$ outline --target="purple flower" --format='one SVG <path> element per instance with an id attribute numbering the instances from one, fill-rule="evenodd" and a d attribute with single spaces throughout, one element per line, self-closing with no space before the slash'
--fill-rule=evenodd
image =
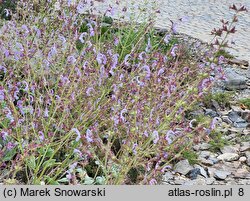
<path id="1" fill-rule="evenodd" d="M 44 117 L 47 118 L 49 117 L 49 112 L 47 107 L 46 106 L 44 113 Z"/>
<path id="2" fill-rule="evenodd" d="M 96 59 L 99 65 L 105 64 L 104 65 L 107 63 L 107 59 L 105 55 L 101 53 L 98 53 Z"/>
<path id="3" fill-rule="evenodd" d="M 94 88 L 92 87 L 88 87 L 86 91 L 87 96 L 88 96 L 92 95 L 90 94 L 92 90 L 93 92 L 94 90 Z"/>
<path id="4" fill-rule="evenodd" d="M 125 118 L 124 118 L 123 114 L 127 112 L 127 109 L 125 108 L 121 111 L 120 116 L 120 120 L 121 118 L 122 122 L 125 122 Z"/>
<path id="5" fill-rule="evenodd" d="M 93 142 L 93 138 L 92 140 L 93 135 L 91 130 L 87 129 L 86 134 L 87 143 L 88 142 L 90 143 Z"/>
<path id="6" fill-rule="evenodd" d="M 214 130 L 216 128 L 217 124 L 218 124 L 222 121 L 221 120 L 219 117 L 215 117 L 215 119 L 214 117 L 210 125 L 210 129 Z"/>
<path id="7" fill-rule="evenodd" d="M 147 72 L 146 79 L 149 79 L 150 77 L 151 72 L 149 66 L 147 65 L 145 65 L 141 68 L 143 69 Z"/>
<path id="8" fill-rule="evenodd" d="M 6 147 L 8 150 L 12 150 L 16 145 L 14 143 L 10 142 L 8 142 L 6 146 Z"/>
<path id="9" fill-rule="evenodd" d="M 51 60 L 53 56 L 54 57 L 57 53 L 57 49 L 55 45 L 55 43 L 48 54 L 48 60 Z"/>
<path id="10" fill-rule="evenodd" d="M 164 68 L 161 68 L 158 72 L 157 76 L 158 75 L 159 76 L 164 73 L 165 69 L 164 71 Z"/>
<path id="11" fill-rule="evenodd" d="M 136 80 L 139 85 L 140 86 L 144 86 L 144 83 L 139 80 L 139 76 L 136 76 Z"/>
<path id="12" fill-rule="evenodd" d="M 0 134 L 3 140 L 6 141 L 8 134 L 7 132 L 3 131 L 2 130 Z"/>
<path id="13" fill-rule="evenodd" d="M 1 86 L 0 87 L 0 101 L 3 101 L 5 98 L 4 88 Z"/>
<path id="14" fill-rule="evenodd" d="M 78 77 L 81 77 L 82 75 L 80 69 L 76 67 L 75 70 L 76 73 Z"/>
<path id="15" fill-rule="evenodd" d="M 85 32 L 81 33 L 80 37 L 79 38 L 79 39 L 81 42 L 82 43 L 86 42 L 85 41 L 85 37 L 88 35 L 86 34 L 88 33 Z"/>
<path id="16" fill-rule="evenodd" d="M 139 60 L 143 60 L 143 58 L 144 60 L 143 55 L 147 55 L 146 54 L 144 51 L 140 53 L 139 56 Z"/>
<path id="17" fill-rule="evenodd" d="M 150 185 L 156 185 L 157 183 L 156 179 L 151 179 L 149 182 Z"/>
<path id="18" fill-rule="evenodd" d="M 150 36 L 148 39 L 147 45 L 145 50 L 146 52 L 150 52 L 152 48 Z"/>
<path id="19" fill-rule="evenodd" d="M 95 34 L 93 27 L 89 22 L 87 25 L 89 28 L 89 30 L 90 36 L 94 36 Z"/>
<path id="20" fill-rule="evenodd" d="M 165 138 L 165 139 L 168 143 L 169 144 L 173 143 L 172 142 L 172 137 L 176 134 L 171 130 L 169 130 L 166 135 Z"/>
<path id="21" fill-rule="evenodd" d="M 156 131 L 153 131 L 152 135 L 154 144 L 156 144 L 158 142 L 159 138 L 159 136 L 158 131 L 154 130 Z"/>
<path id="22" fill-rule="evenodd" d="M 180 18 L 180 21 L 184 23 L 188 22 L 190 19 L 188 16 L 183 16 L 184 17 Z"/>
<path id="23" fill-rule="evenodd" d="M 119 42 L 119 38 L 115 37 L 114 41 L 114 45 L 117 46 L 118 46 Z"/>
<path id="24" fill-rule="evenodd" d="M 192 128 L 193 128 L 193 122 L 197 122 L 197 120 L 196 119 L 192 119 L 189 123 L 189 127 Z"/>
<path id="25" fill-rule="evenodd" d="M 6 118 L 10 120 L 10 123 L 13 123 L 14 122 L 14 118 L 10 110 L 9 110 L 7 114 L 6 113 Z"/>
<path id="26" fill-rule="evenodd" d="M 170 34 L 166 35 L 164 38 L 164 42 L 167 44 L 170 42 L 171 36 Z"/>
<path id="27" fill-rule="evenodd" d="M 171 169 L 171 166 L 169 165 L 167 165 L 163 167 L 161 171 L 163 174 L 166 170 L 167 169 Z"/>
<path id="28" fill-rule="evenodd" d="M 127 54 L 124 59 L 124 64 L 127 66 L 129 66 L 128 60 L 130 59 L 128 58 L 132 56 L 129 54 Z"/>
<path id="29" fill-rule="evenodd" d="M 72 172 L 73 172 L 77 165 L 77 162 L 73 163 L 73 164 L 69 166 L 69 171 Z"/>
<path id="30" fill-rule="evenodd" d="M 137 143 L 134 143 L 132 149 L 133 153 L 136 154 L 137 153 L 136 148 L 138 145 Z"/>
<path id="31" fill-rule="evenodd" d="M 84 12 L 84 6 L 82 2 L 79 2 L 78 6 L 77 4 L 77 11 L 79 14 L 83 14 Z"/>
<path id="32" fill-rule="evenodd" d="M 178 46 L 177 45 L 173 45 L 175 46 L 171 49 L 171 53 L 172 57 L 176 57 L 176 53 L 175 53 L 178 48 Z"/>
<path id="33" fill-rule="evenodd" d="M 76 149 L 74 149 L 73 153 L 78 154 L 81 158 L 82 156 L 82 154 L 80 150 Z"/>
<path id="34" fill-rule="evenodd" d="M 42 131 L 40 131 L 38 132 L 40 141 L 43 141 L 45 139 L 44 134 Z"/>
<path id="35" fill-rule="evenodd" d="M 178 24 L 174 22 L 171 20 L 170 19 L 171 23 L 171 32 L 172 30 L 173 34 L 177 34 L 177 28 Z"/>
<path id="36" fill-rule="evenodd" d="M 68 57 L 67 60 L 68 62 L 72 64 L 76 62 L 76 60 L 74 56 L 72 55 Z"/>
<path id="37" fill-rule="evenodd" d="M 72 128 L 72 132 L 73 130 L 77 135 L 76 142 L 78 142 L 80 140 L 81 136 L 81 135 L 78 129 L 76 128 Z"/>

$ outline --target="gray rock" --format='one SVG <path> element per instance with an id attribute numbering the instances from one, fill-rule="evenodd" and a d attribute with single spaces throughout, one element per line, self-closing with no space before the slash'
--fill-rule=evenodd
<path id="1" fill-rule="evenodd" d="M 231 173 L 227 171 L 217 170 L 214 172 L 214 177 L 217 179 L 223 180 L 227 178 L 227 176 L 231 174 Z"/>
<path id="2" fill-rule="evenodd" d="M 208 166 L 213 166 L 214 164 L 214 162 L 213 161 L 209 159 L 202 158 L 200 159 L 199 159 L 202 164 Z"/>
<path id="3" fill-rule="evenodd" d="M 232 173 L 234 174 L 234 178 L 238 178 L 249 179 L 250 177 L 250 172 L 247 170 L 243 168 L 240 169 L 239 168 L 236 172 Z"/>
<path id="4" fill-rule="evenodd" d="M 249 123 L 245 122 L 246 123 L 238 123 L 234 122 L 233 125 L 234 127 L 239 128 L 247 128 Z"/>
<path id="5" fill-rule="evenodd" d="M 199 158 L 207 158 L 212 155 L 212 152 L 208 151 L 201 151 L 199 154 Z"/>
<path id="6" fill-rule="evenodd" d="M 191 170 L 186 174 L 186 177 L 191 178 L 189 179 L 193 180 L 197 179 L 197 176 L 201 174 L 201 173 L 199 168 L 195 168 Z"/>
<path id="7" fill-rule="evenodd" d="M 222 116 L 221 118 L 223 121 L 224 122 L 228 124 L 231 124 L 234 123 L 230 120 L 228 116 Z"/>
<path id="8" fill-rule="evenodd" d="M 195 163 L 194 168 L 199 168 L 200 170 L 200 175 L 201 175 L 206 178 L 208 178 L 207 172 L 205 170 L 202 166 L 196 164 Z"/>
<path id="9" fill-rule="evenodd" d="M 247 158 L 243 156 L 239 158 L 239 161 L 242 163 L 246 162 Z"/>
<path id="10" fill-rule="evenodd" d="M 211 145 L 207 143 L 203 143 L 201 144 L 200 145 L 200 150 L 205 151 L 203 150 L 208 150 L 211 146 Z"/>
<path id="11" fill-rule="evenodd" d="M 246 151 L 250 151 L 250 142 L 242 142 L 241 144 L 240 151 L 242 152 Z"/>
<path id="12" fill-rule="evenodd" d="M 250 151 L 246 151 L 245 153 L 246 159 L 247 157 L 246 163 L 249 167 L 250 165 Z"/>
<path id="13" fill-rule="evenodd" d="M 209 178 L 208 179 L 207 177 L 206 182 L 207 185 L 211 185 L 215 182 L 215 178 L 213 177 Z"/>
<path id="14" fill-rule="evenodd" d="M 174 175 L 170 172 L 166 172 L 163 176 L 163 178 L 162 178 L 164 182 L 168 182 L 169 180 L 173 180 L 174 179 Z"/>
<path id="15" fill-rule="evenodd" d="M 220 160 L 230 162 L 230 161 L 234 161 L 239 159 L 239 155 L 235 153 L 226 153 L 219 155 L 217 158 Z"/>
<path id="16" fill-rule="evenodd" d="M 237 112 L 233 111 L 229 112 L 229 116 L 228 114 L 229 119 L 235 123 L 246 123 L 246 120 L 242 119 L 238 114 Z"/>
<path id="17" fill-rule="evenodd" d="M 232 146 L 228 145 L 230 146 L 225 146 L 222 148 L 220 148 L 220 150 L 223 154 L 226 153 L 238 153 L 239 150 L 240 149 L 234 146 Z"/>
<path id="18" fill-rule="evenodd" d="M 178 162 L 174 167 L 174 171 L 179 173 L 183 175 L 186 175 L 189 171 L 193 169 L 193 167 L 189 164 L 188 160 L 182 160 Z"/>
<path id="19" fill-rule="evenodd" d="M 237 74 L 233 68 L 227 68 L 224 70 L 225 74 L 226 80 L 223 82 L 226 89 L 229 90 L 239 90 L 246 89 L 247 87 L 246 82 L 247 84 L 247 78 L 245 76 Z"/>
<path id="20" fill-rule="evenodd" d="M 194 145 L 193 148 L 194 151 L 199 151 L 200 147 L 199 145 Z"/>
<path id="21" fill-rule="evenodd" d="M 213 162 L 213 164 L 217 164 L 220 160 L 219 159 L 214 157 L 210 157 L 209 160 Z"/>
<path id="22" fill-rule="evenodd" d="M 213 118 L 218 116 L 217 112 L 211 109 L 205 109 L 205 115 L 209 116 Z"/>
<path id="23" fill-rule="evenodd" d="M 212 167 L 207 167 L 208 175 L 209 177 L 213 178 L 215 174 L 216 169 Z"/>
<path id="24" fill-rule="evenodd" d="M 206 179 L 202 178 L 197 178 L 197 179 L 184 182 L 183 185 L 206 185 L 207 183 L 206 184 Z"/>

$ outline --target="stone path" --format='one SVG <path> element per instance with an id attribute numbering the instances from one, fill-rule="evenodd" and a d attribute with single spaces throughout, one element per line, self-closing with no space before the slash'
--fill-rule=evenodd
<path id="1" fill-rule="evenodd" d="M 221 25 L 220 20 L 224 18 L 225 19 L 230 20 L 234 12 L 229 11 L 229 6 L 235 3 L 238 5 L 244 5 L 250 10 L 250 0 L 241 0 L 239 4 L 238 1 L 232 0 L 158 0 L 157 3 L 159 6 L 161 12 L 162 13 L 158 14 L 156 26 L 163 28 L 168 28 L 171 26 L 170 19 L 174 21 L 185 16 L 189 17 L 188 18 L 187 22 L 180 24 L 178 30 L 182 33 L 184 33 L 201 40 L 207 42 L 211 41 L 212 36 L 210 34 L 212 29 Z M 236 49 L 229 50 L 232 54 L 239 57 L 239 59 L 243 59 L 250 62 L 250 39 L 249 35 L 250 31 L 250 12 L 244 13 L 239 17 L 239 21 L 237 25 L 237 31 L 231 39 L 236 43 L 232 46 Z M 121 4 L 121 7 L 126 6 L 130 8 L 135 7 L 142 4 L 143 1 L 147 1 L 145 9 L 150 9 L 153 5 L 153 0 L 120 0 Z M 115 0 L 105 0 L 106 3 L 95 2 L 96 6 L 104 10 L 109 6 L 106 5 L 114 5 Z M 139 13 L 137 9 L 129 9 L 130 15 L 135 15 Z M 119 13 L 120 15 L 122 12 L 120 9 Z M 137 2 L 134 5 L 133 2 Z"/>

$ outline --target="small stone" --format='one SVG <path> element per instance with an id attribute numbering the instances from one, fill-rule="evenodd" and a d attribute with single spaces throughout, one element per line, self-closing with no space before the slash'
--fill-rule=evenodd
<path id="1" fill-rule="evenodd" d="M 199 168 L 195 168 L 191 170 L 185 175 L 192 180 L 197 179 L 197 176 L 201 173 Z"/>
<path id="2" fill-rule="evenodd" d="M 203 143 L 201 144 L 200 145 L 200 150 L 208 150 L 211 146 L 211 145 L 207 143 Z"/>
<path id="3" fill-rule="evenodd" d="M 208 179 L 207 177 L 206 182 L 207 185 L 211 185 L 215 182 L 215 178 L 213 177 L 209 178 Z"/>
<path id="4" fill-rule="evenodd" d="M 220 148 L 220 150 L 223 154 L 226 153 L 238 153 L 239 149 L 237 147 L 231 146 L 225 146 L 222 148 Z"/>
<path id="5" fill-rule="evenodd" d="M 232 110 L 238 113 L 238 114 L 242 112 L 242 111 L 241 107 L 233 105 L 230 106 Z"/>
<path id="6" fill-rule="evenodd" d="M 200 147 L 199 145 L 194 145 L 193 148 L 194 151 L 199 151 Z"/>
<path id="7" fill-rule="evenodd" d="M 240 157 L 239 160 L 241 163 L 242 163 L 246 162 L 247 158 L 243 156 L 244 157 Z"/>
<path id="8" fill-rule="evenodd" d="M 221 118 L 224 122 L 228 124 L 232 124 L 233 123 L 229 118 L 228 116 L 222 116 Z"/>
<path id="9" fill-rule="evenodd" d="M 235 123 L 246 123 L 246 121 L 240 117 L 237 113 L 238 112 L 233 111 L 229 112 L 229 116 L 228 114 L 229 119 Z"/>
<path id="10" fill-rule="evenodd" d="M 203 165 L 211 166 L 215 164 L 214 163 L 213 161 L 209 159 L 201 158 L 200 161 Z"/>
<path id="11" fill-rule="evenodd" d="M 199 168 L 200 170 L 200 175 L 201 175 L 206 178 L 208 178 L 207 172 L 205 170 L 202 166 L 196 164 L 195 163 L 194 168 Z"/>
<path id="12" fill-rule="evenodd" d="M 219 155 L 217 158 L 220 160 L 230 162 L 230 161 L 234 161 L 239 159 L 239 155 L 235 153 L 226 153 Z"/>
<path id="13" fill-rule="evenodd" d="M 207 167 L 208 176 L 212 178 L 213 177 L 214 177 L 216 169 L 216 168 L 211 167 Z"/>
<path id="14" fill-rule="evenodd" d="M 174 171 L 179 173 L 183 175 L 186 175 L 189 171 L 193 169 L 193 167 L 189 164 L 188 160 L 182 160 L 178 162 L 174 167 Z"/>
<path id="15" fill-rule="evenodd" d="M 241 144 L 240 151 L 242 152 L 246 151 L 250 151 L 250 142 L 242 142 Z"/>
<path id="16" fill-rule="evenodd" d="M 229 128 L 229 131 L 232 133 L 242 133 L 244 129 L 242 128 L 237 128 L 231 127 L 233 128 Z"/>
<path id="17" fill-rule="evenodd" d="M 207 158 L 212 155 L 212 152 L 208 151 L 201 151 L 199 155 L 199 158 Z"/>
<path id="18" fill-rule="evenodd" d="M 246 89 L 247 87 L 246 83 L 247 79 L 247 78 L 241 75 L 237 74 L 233 68 L 226 68 L 224 71 L 226 79 L 224 82 L 224 85 L 227 90 L 239 90 Z"/>
<path id="19" fill-rule="evenodd" d="M 234 127 L 239 128 L 247 128 L 247 127 L 249 123 L 246 122 L 242 123 L 238 123 L 234 122 L 233 125 Z"/>
<path id="20" fill-rule="evenodd" d="M 183 185 L 191 185 L 189 186 L 198 185 L 206 185 L 206 180 L 203 178 L 198 178 L 196 179 L 184 182 Z"/>
<path id="21" fill-rule="evenodd" d="M 220 160 L 214 157 L 210 157 L 209 160 L 210 160 L 214 163 L 212 164 L 217 164 Z"/>
<path id="22" fill-rule="evenodd" d="M 247 157 L 246 163 L 250 168 L 250 151 L 246 151 L 245 153 L 246 159 Z"/>
<path id="23" fill-rule="evenodd" d="M 249 171 L 246 170 L 246 169 L 240 168 L 242 169 L 239 169 L 235 172 L 233 173 L 235 178 L 244 178 L 245 179 L 250 178 L 250 174 Z"/>
<path id="24" fill-rule="evenodd" d="M 218 116 L 217 112 L 211 109 L 205 109 L 205 115 L 209 116 L 213 118 Z"/>
<path id="25" fill-rule="evenodd" d="M 214 176 L 216 179 L 220 179 L 223 180 L 227 178 L 227 176 L 231 174 L 230 172 L 226 171 L 217 170 L 214 172 Z"/>
<path id="26" fill-rule="evenodd" d="M 169 180 L 173 180 L 174 179 L 174 175 L 170 172 L 166 172 L 163 176 L 163 178 L 162 178 L 164 182 L 168 182 Z"/>

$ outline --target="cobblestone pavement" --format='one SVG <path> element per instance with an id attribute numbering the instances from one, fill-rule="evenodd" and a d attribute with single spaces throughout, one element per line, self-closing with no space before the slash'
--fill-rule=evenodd
<path id="1" fill-rule="evenodd" d="M 233 15 L 233 11 L 229 11 L 229 6 L 234 3 L 239 6 L 244 4 L 250 11 L 250 0 L 183 0 L 158 0 L 157 3 L 159 7 L 161 12 L 158 16 L 156 26 L 163 28 L 169 28 L 171 24 L 170 19 L 174 21 L 182 17 L 186 16 L 188 17 L 188 21 L 179 25 L 178 32 L 184 33 L 207 42 L 211 41 L 212 36 L 210 34 L 212 29 L 221 25 L 220 20 L 224 18 L 225 19 L 230 20 Z M 230 37 L 229 43 L 232 39 L 235 42 L 234 49 L 229 51 L 240 59 L 244 59 L 250 61 L 250 36 L 249 38 L 250 30 L 250 12 L 244 13 L 243 12 L 239 18 L 239 21 L 237 25 L 237 31 L 231 39 Z M 122 4 L 131 7 L 135 1 L 135 6 L 146 0 L 121 0 Z M 147 0 L 146 7 L 148 10 L 152 5 L 154 0 Z M 115 0 L 108 0 L 107 4 L 114 5 Z M 96 2 L 97 4 L 101 4 L 103 9 L 106 6 L 102 3 Z M 134 11 L 134 13 L 140 13 L 135 11 Z"/>

